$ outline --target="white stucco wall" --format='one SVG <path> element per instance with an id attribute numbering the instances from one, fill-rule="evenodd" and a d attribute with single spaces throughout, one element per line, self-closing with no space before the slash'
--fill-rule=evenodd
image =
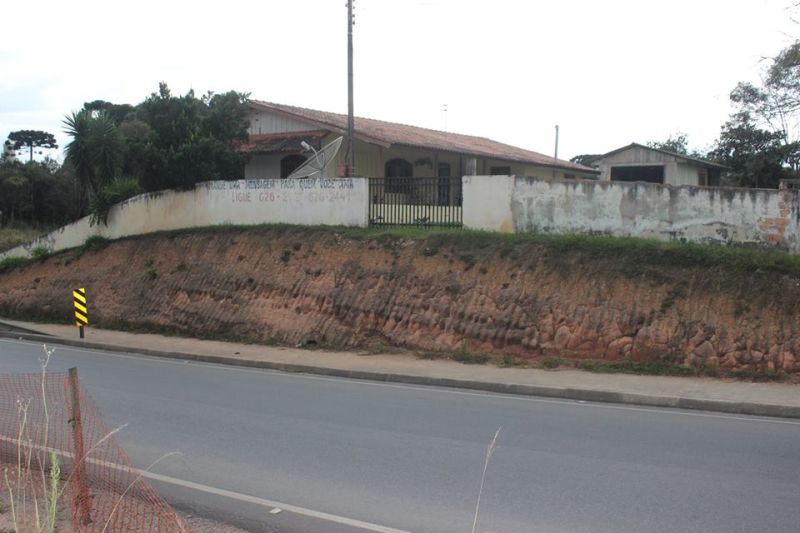
<path id="1" fill-rule="evenodd" d="M 800 254 L 800 211 L 797 190 L 775 190 L 680 186 L 676 187 L 653 184 L 540 178 L 492 178 L 493 182 L 464 178 L 464 223 L 467 228 L 500 231 L 505 231 L 504 225 L 510 207 L 513 232 L 602 234 L 672 240 L 678 239 L 702 243 L 732 243 L 771 246 Z"/>
<path id="2" fill-rule="evenodd" d="M 363 178 L 339 178 L 326 180 L 310 179 L 288 180 L 273 179 L 205 182 L 200 184 L 192 191 L 166 191 L 140 195 L 113 207 L 109 214 L 107 226 L 102 224 L 91 226 L 87 217 L 30 242 L 0 254 L 0 259 L 7 257 L 30 257 L 33 250 L 43 247 L 52 252 L 79 246 L 89 237 L 95 235 L 113 239 L 128 236 L 171 230 L 227 224 L 240 225 L 253 225 L 269 223 L 280 223 L 302 225 L 335 225 L 365 227 L 368 223 L 368 180 Z"/>
<path id="3" fill-rule="evenodd" d="M 257 154 L 252 156 L 245 166 L 245 179 L 249 180 L 256 179 L 269 179 L 281 177 L 281 160 L 286 154 L 265 155 Z"/>
<path id="4" fill-rule="evenodd" d="M 464 176 L 462 180 L 463 190 L 463 223 L 465 228 L 488 231 L 513 232 L 514 228 L 511 207 L 511 202 L 514 188 L 515 178 L 511 176 Z"/>

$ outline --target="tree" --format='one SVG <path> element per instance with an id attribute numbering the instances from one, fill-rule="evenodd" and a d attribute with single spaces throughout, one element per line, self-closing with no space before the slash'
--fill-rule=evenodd
<path id="1" fill-rule="evenodd" d="M 651 141 L 647 143 L 648 147 L 656 149 L 679 154 L 684 155 L 689 155 L 687 134 L 679 132 L 669 136 L 666 141 Z"/>
<path id="2" fill-rule="evenodd" d="M 800 168 L 800 153 L 797 149 L 800 138 L 800 41 L 797 41 L 779 53 L 762 73 L 760 86 L 747 82 L 740 82 L 731 93 L 730 99 L 738 107 L 737 114 L 747 113 L 749 122 L 757 129 L 777 134 L 784 150 L 783 164 L 789 167 L 796 173 Z"/>
<path id="3" fill-rule="evenodd" d="M 51 226 L 66 223 L 82 215 L 81 199 L 76 193 L 74 175 L 68 167 L 60 166 L 53 160 L 46 160 L 41 163 L 35 162 L 24 164 L 13 160 L 0 163 L 0 223 L 7 224 L 22 223 L 37 226 Z"/>
<path id="4" fill-rule="evenodd" d="M 63 122 L 65 126 L 65 131 L 73 140 L 67 145 L 65 162 L 70 163 L 75 170 L 77 179 L 92 196 L 96 195 L 103 185 L 111 182 L 118 174 L 124 147 L 122 139 L 112 119 L 101 112 L 94 116 L 91 111 L 83 110 L 67 116 Z"/>
<path id="5" fill-rule="evenodd" d="M 134 106 L 127 104 L 116 104 L 102 100 L 94 100 L 94 101 L 84 103 L 83 110 L 89 111 L 93 114 L 102 113 L 106 114 L 116 125 L 120 125 L 124 121 L 130 118 L 134 112 Z"/>
<path id="6" fill-rule="evenodd" d="M 58 148 L 55 138 L 52 134 L 44 131 L 32 130 L 20 130 L 9 133 L 8 139 L 14 150 L 19 150 L 23 148 L 28 148 L 29 152 L 29 161 L 33 162 L 33 152 L 34 148 L 40 148 L 51 149 Z"/>
<path id="7" fill-rule="evenodd" d="M 570 159 L 570 162 L 586 166 L 591 166 L 593 161 L 601 156 L 600 154 L 580 154 Z"/>
<path id="8" fill-rule="evenodd" d="M 797 149 L 784 143 L 782 134 L 757 127 L 749 112 L 739 112 L 723 125 L 719 140 L 709 156 L 714 160 L 731 168 L 725 180 L 733 185 L 745 187 L 777 188 L 781 179 L 791 177 L 791 170 L 784 165 L 788 153 Z"/>
<path id="9" fill-rule="evenodd" d="M 192 90 L 183 96 L 173 96 L 166 83 L 160 83 L 159 90 L 136 107 L 135 117 L 150 126 L 152 137 L 145 150 L 140 150 L 145 159 L 144 170 L 140 180 L 143 187 L 149 191 L 170 188 L 192 188 L 196 182 L 219 179 L 234 179 L 242 177 L 246 156 L 237 151 L 237 145 L 247 139 L 247 94 L 232 91 L 220 94 L 209 93 L 201 98 L 197 98 Z"/>

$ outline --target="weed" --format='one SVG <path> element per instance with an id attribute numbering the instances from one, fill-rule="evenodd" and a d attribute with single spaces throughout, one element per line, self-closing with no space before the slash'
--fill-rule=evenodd
<path id="1" fill-rule="evenodd" d="M 185 262 L 182 262 L 177 265 L 176 270 L 179 272 L 185 272 L 187 269 L 188 268 Z"/>
<path id="2" fill-rule="evenodd" d="M 489 356 L 484 353 L 472 353 L 463 351 L 459 351 L 453 355 L 453 359 L 464 364 L 476 364 L 481 365 L 487 363 L 489 360 Z"/>
<path id="3" fill-rule="evenodd" d="M 562 362 L 560 358 L 556 357 L 546 357 L 541 361 L 541 366 L 546 369 L 554 369 L 560 366 Z"/>
<path id="4" fill-rule="evenodd" d="M 155 268 L 151 267 L 145 271 L 145 275 L 146 279 L 151 281 L 155 280 L 158 276 L 157 270 Z"/>
<path id="5" fill-rule="evenodd" d="M 488 271 L 487 267 L 483 266 L 482 265 L 479 269 L 479 272 L 484 275 L 488 273 Z"/>
<path id="6" fill-rule="evenodd" d="M 437 247 L 427 246 L 429 247 L 425 247 L 422 251 L 422 255 L 427 257 L 431 257 L 436 255 L 439 251 Z"/>
<path id="7" fill-rule="evenodd" d="M 95 251 L 99 251 L 107 247 L 109 243 L 109 240 L 101 236 L 95 235 L 87 238 L 84 242 L 81 248 L 81 252 Z"/>
<path id="8" fill-rule="evenodd" d="M 53 228 L 47 227 L 39 227 L 23 225 L 14 225 L 12 226 L 0 227 L 0 251 L 4 251 L 25 243 L 30 242 L 40 236 L 49 232 Z"/>
<path id="9" fill-rule="evenodd" d="M 9 271 L 17 267 L 25 264 L 29 262 L 29 258 L 19 257 L 8 257 L 0 260 L 0 273 L 5 273 L 3 272 Z"/>
<path id="10" fill-rule="evenodd" d="M 498 366 L 506 367 L 510 367 L 523 366 L 525 362 L 513 354 L 503 354 L 502 359 L 498 362 Z"/>
<path id="11" fill-rule="evenodd" d="M 687 297 L 688 282 L 682 281 L 671 288 L 662 302 L 660 309 L 660 313 L 664 313 L 672 307 L 677 299 L 681 299 Z"/>
<path id="12" fill-rule="evenodd" d="M 280 259 L 282 262 L 287 263 L 290 261 L 291 257 L 291 251 L 287 249 L 282 252 Z"/>
<path id="13" fill-rule="evenodd" d="M 292 243 L 292 250 L 297 251 L 298 251 L 301 249 L 302 245 L 302 243 L 298 241 L 296 241 Z"/>
<path id="14" fill-rule="evenodd" d="M 497 446 L 497 441 L 502 428 L 501 426 L 497 430 L 492 440 L 487 449 L 479 490 L 475 510 L 471 533 L 475 533 L 478 519 L 481 499 L 484 486 L 485 478 L 489 463 L 493 454 Z"/>
<path id="15" fill-rule="evenodd" d="M 426 351 L 422 352 L 418 352 L 416 355 L 418 359 L 425 360 L 433 360 L 442 359 L 446 357 L 446 355 L 440 352 Z"/>
<path id="16" fill-rule="evenodd" d="M 684 376 L 713 375 L 718 371 L 707 366 L 691 367 L 681 366 L 667 359 L 650 362 L 639 362 L 628 359 L 623 359 L 616 361 L 595 361 L 591 360 L 581 361 L 576 364 L 578 368 L 592 372 L 601 373 L 624 373 L 644 375 L 661 375 Z"/>
<path id="17" fill-rule="evenodd" d="M 151 258 L 149 258 L 145 260 L 144 265 L 145 267 L 150 268 L 154 266 L 154 260 Z"/>
<path id="18" fill-rule="evenodd" d="M 368 348 L 366 352 L 367 355 L 376 355 L 380 354 L 385 353 L 387 348 L 385 344 L 380 341 L 376 341 L 378 342 L 371 343 Z"/>
<path id="19" fill-rule="evenodd" d="M 459 260 L 463 262 L 465 265 L 464 271 L 467 271 L 474 267 L 476 263 L 474 256 L 467 254 L 459 256 Z"/>
<path id="20" fill-rule="evenodd" d="M 43 246 L 40 246 L 33 249 L 31 253 L 33 259 L 38 260 L 43 260 L 47 258 L 50 254 L 48 248 Z"/>

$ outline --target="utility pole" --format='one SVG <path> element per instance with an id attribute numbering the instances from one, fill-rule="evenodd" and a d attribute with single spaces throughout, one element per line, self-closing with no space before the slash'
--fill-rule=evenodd
<path id="1" fill-rule="evenodd" d="M 555 125 L 555 151 L 554 158 L 558 160 L 558 155 L 559 135 L 559 125 Z"/>
<path id="2" fill-rule="evenodd" d="M 348 143 L 346 157 L 346 177 L 352 177 L 354 172 L 354 109 L 353 86 L 353 26 L 354 22 L 353 15 L 353 4 L 354 0 L 348 0 L 347 4 L 348 12 L 348 110 Z"/>

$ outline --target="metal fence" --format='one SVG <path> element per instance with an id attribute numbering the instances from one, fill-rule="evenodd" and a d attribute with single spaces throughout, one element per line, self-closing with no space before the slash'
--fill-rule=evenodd
<path id="1" fill-rule="evenodd" d="M 369 178 L 369 194 L 370 198 L 369 213 L 370 226 L 378 226 L 462 227 L 462 183 L 460 178 L 441 177 L 433 178 L 390 177 L 390 178 Z"/>

